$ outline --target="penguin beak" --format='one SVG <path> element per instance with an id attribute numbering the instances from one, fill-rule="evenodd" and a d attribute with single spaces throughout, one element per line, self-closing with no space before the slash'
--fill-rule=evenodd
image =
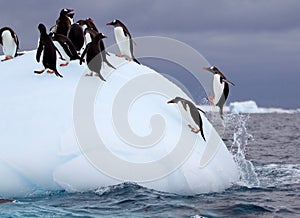
<path id="1" fill-rule="evenodd" d="M 68 13 L 71 13 L 75 11 L 72 9 L 68 9 Z"/>
<path id="2" fill-rule="evenodd" d="M 103 37 L 104 38 L 108 38 L 105 34 Z"/>
<path id="3" fill-rule="evenodd" d="M 105 24 L 108 26 L 112 25 L 111 21 L 110 23 Z"/>
<path id="4" fill-rule="evenodd" d="M 167 102 L 167 104 L 174 103 L 173 100 L 171 100 Z"/>
<path id="5" fill-rule="evenodd" d="M 210 68 L 206 67 L 203 67 L 202 69 L 210 72 L 213 73 L 213 72 Z"/>

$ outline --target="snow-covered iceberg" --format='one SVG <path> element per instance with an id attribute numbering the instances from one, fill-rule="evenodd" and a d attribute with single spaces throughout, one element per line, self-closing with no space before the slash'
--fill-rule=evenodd
<path id="1" fill-rule="evenodd" d="M 199 136 L 190 131 L 176 106 L 166 105 L 167 100 L 179 95 L 188 98 L 178 87 L 150 68 L 111 55 L 107 58 L 117 69 L 113 71 L 105 65 L 102 73 L 108 82 L 103 82 L 97 77 L 84 77 L 85 67 L 79 65 L 75 60 L 66 67 L 58 67 L 59 72 L 65 77 L 61 79 L 46 73 L 39 75 L 33 73 L 35 69 L 40 69 L 41 65 L 35 61 L 35 51 L 30 51 L 12 60 L 0 63 L 0 130 L 1 134 L 0 147 L 0 197 L 26 196 L 30 194 L 56 190 L 79 191 L 85 191 L 116 184 L 126 181 L 135 182 L 146 187 L 168 192 L 183 194 L 193 194 L 220 191 L 231 186 L 239 177 L 239 172 L 231 154 L 208 120 L 204 117 L 204 131 L 206 138 L 206 142 Z M 124 134 L 132 134 L 133 143 L 138 143 L 141 138 L 148 137 L 151 144 L 142 149 L 132 145 L 124 138 Z M 91 139 L 95 133 L 105 145 L 104 149 L 83 143 Z M 123 102 L 124 98 L 132 90 L 144 90 L 145 94 L 136 96 L 131 102 Z M 80 124 L 91 118 L 94 119 L 95 129 Z M 155 92 L 156 86 L 163 86 L 170 93 Z M 134 83 L 142 77 L 146 77 L 148 84 Z M 119 161 L 113 162 L 105 159 L 109 156 L 114 156 Z M 151 93 L 145 89 L 148 85 L 155 88 Z M 124 126 L 118 127 L 118 122 L 125 122 Z M 182 158 L 181 162 L 176 163 L 176 157 Z M 176 150 L 177 156 L 170 157 Z M 125 104 L 129 108 L 121 108 Z M 109 163 L 101 168 L 103 163 Z M 177 142 L 181 140 L 181 145 Z"/>
<path id="2" fill-rule="evenodd" d="M 229 106 L 229 111 L 232 113 L 294 113 L 297 111 L 295 110 L 290 109 L 274 108 L 266 108 L 258 107 L 255 101 L 251 100 L 247 101 L 237 102 L 231 102 Z"/>

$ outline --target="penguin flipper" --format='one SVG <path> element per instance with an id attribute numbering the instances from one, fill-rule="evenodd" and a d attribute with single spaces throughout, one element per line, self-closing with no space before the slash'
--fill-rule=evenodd
<path id="1" fill-rule="evenodd" d="M 202 113 L 206 114 L 206 112 L 201 109 L 197 107 L 197 110 L 201 111 Z"/>
<path id="2" fill-rule="evenodd" d="M 39 62 L 40 62 L 40 58 L 43 48 L 44 47 L 40 44 L 38 47 L 36 55 L 36 61 Z"/>
<path id="3" fill-rule="evenodd" d="M 223 106 L 219 106 L 219 113 L 222 120 L 224 120 L 223 113 Z"/>
<path id="4" fill-rule="evenodd" d="M 81 66 L 83 61 L 84 63 L 84 56 L 86 55 L 88 48 L 90 44 L 87 44 L 87 45 L 84 50 L 80 58 L 80 64 Z"/>
<path id="5" fill-rule="evenodd" d="M 205 142 L 206 140 L 204 134 L 203 129 L 200 129 L 201 135 L 204 140 Z"/>

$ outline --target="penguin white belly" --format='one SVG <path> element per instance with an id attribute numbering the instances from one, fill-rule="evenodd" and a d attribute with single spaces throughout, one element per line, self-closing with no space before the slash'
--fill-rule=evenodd
<path id="1" fill-rule="evenodd" d="M 118 44 L 119 49 L 121 53 L 121 55 L 125 55 L 129 57 L 129 58 L 133 58 L 132 57 L 130 49 L 130 40 L 129 36 L 125 36 L 124 32 L 122 27 L 115 27 L 114 30 L 114 32 L 117 44 Z"/>
<path id="2" fill-rule="evenodd" d="M 64 59 L 68 62 L 70 62 L 70 58 L 66 53 L 62 46 L 61 46 L 59 42 L 55 41 L 53 41 L 53 42 L 55 46 L 58 50 Z"/>
<path id="3" fill-rule="evenodd" d="M 216 105 L 219 101 L 221 98 L 223 94 L 224 86 L 225 86 L 224 81 L 221 85 L 220 80 L 220 75 L 216 74 L 215 74 L 213 79 L 213 83 L 214 99 L 214 104 Z"/>
<path id="4" fill-rule="evenodd" d="M 17 47 L 16 43 L 15 42 L 15 41 L 11 35 L 11 34 L 8 30 L 4 30 L 6 31 L 3 31 L 2 36 L 3 48 L 3 52 L 5 56 L 10 56 L 14 57 L 16 53 Z"/>
<path id="5" fill-rule="evenodd" d="M 185 121 L 189 124 L 194 128 L 198 129 L 199 127 L 195 122 L 192 117 L 190 111 L 189 105 L 185 106 L 187 107 L 187 109 L 186 111 L 182 103 L 180 102 L 178 103 L 179 109 L 180 111 L 183 116 L 184 117 L 182 117 L 184 121 Z"/>

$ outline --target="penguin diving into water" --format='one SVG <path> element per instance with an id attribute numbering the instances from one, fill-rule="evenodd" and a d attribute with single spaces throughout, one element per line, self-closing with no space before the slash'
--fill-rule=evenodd
<path id="1" fill-rule="evenodd" d="M 5 56 L 5 58 L 1 61 L 4 61 L 12 59 L 16 56 L 17 56 L 17 51 L 19 48 L 19 42 L 18 38 L 16 34 L 11 28 L 7 27 L 4 27 L 0 29 L 0 44 L 1 44 L 3 48 L 3 52 Z"/>
<path id="2" fill-rule="evenodd" d="M 206 67 L 202 69 L 210 72 L 214 74 L 213 81 L 213 86 L 214 98 L 211 93 L 209 96 L 209 101 L 214 105 L 218 106 L 220 109 L 219 113 L 220 113 L 221 118 L 223 119 L 223 107 L 228 97 L 229 93 L 229 84 L 235 86 L 235 84 L 228 80 L 227 79 L 220 71 L 217 67 L 213 66 L 209 67 Z"/>
<path id="3" fill-rule="evenodd" d="M 96 35 L 88 45 L 87 43 L 87 45 L 81 56 L 80 61 L 80 65 L 81 65 L 84 59 L 84 58 L 86 54 L 86 62 L 88 67 L 91 72 L 90 74 L 86 74 L 86 76 L 92 76 L 94 71 L 103 81 L 106 81 L 103 77 L 100 72 L 103 60 L 102 53 L 100 47 L 100 43 L 99 43 L 103 38 L 107 38 L 107 36 L 106 36 L 101 33 L 100 33 Z"/>
<path id="4" fill-rule="evenodd" d="M 117 20 L 113 20 L 112 22 L 105 24 L 109 26 L 109 25 L 114 26 L 114 33 L 117 44 L 121 53 L 121 54 L 116 56 L 121 57 L 122 57 L 126 56 L 128 61 L 132 61 L 132 60 L 139 64 L 141 63 L 134 57 L 133 52 L 133 41 L 131 35 L 128 30 L 127 28 L 121 21 Z"/>
<path id="5" fill-rule="evenodd" d="M 200 132 L 203 139 L 206 141 L 203 130 L 203 124 L 200 111 L 205 114 L 206 113 L 199 108 L 198 108 L 191 102 L 185 99 L 180 97 L 177 97 L 167 102 L 168 104 L 173 103 L 177 104 L 182 115 L 184 116 L 185 120 L 189 122 L 188 128 L 189 127 L 190 128 L 192 132 L 196 133 L 196 134 Z"/>
<path id="6" fill-rule="evenodd" d="M 38 28 L 40 32 L 40 37 L 39 44 L 37 49 L 36 58 L 37 62 L 40 62 L 41 55 L 42 57 L 42 61 L 44 68 L 45 69 L 39 70 L 35 70 L 34 73 L 40 74 L 44 72 L 48 68 L 47 72 L 51 74 L 55 72 L 55 75 L 59 77 L 64 77 L 60 74 L 59 74 L 56 68 L 56 51 L 58 51 L 53 42 L 50 35 L 48 35 L 46 31 L 46 27 L 42 24 L 38 24 Z"/>

